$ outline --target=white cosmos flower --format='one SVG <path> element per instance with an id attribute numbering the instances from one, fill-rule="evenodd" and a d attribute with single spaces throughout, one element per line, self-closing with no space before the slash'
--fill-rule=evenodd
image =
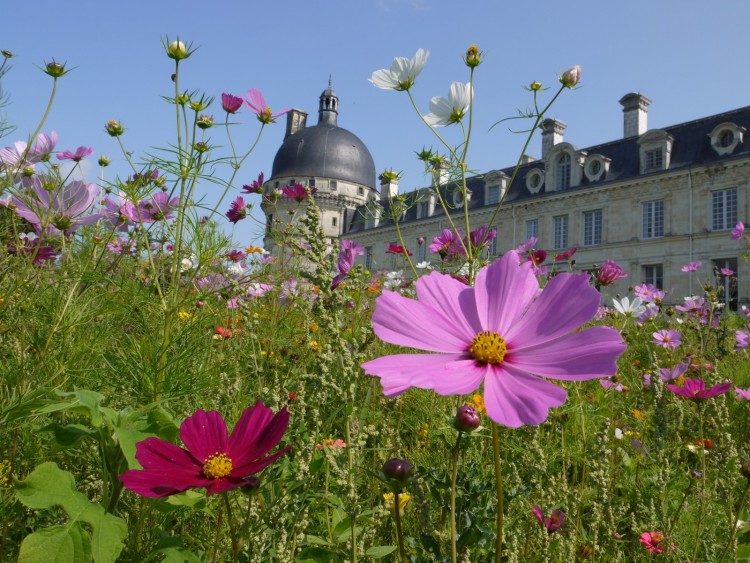
<path id="1" fill-rule="evenodd" d="M 473 95 L 471 83 L 453 82 L 450 87 L 448 98 L 438 97 L 433 97 L 430 101 L 430 113 L 424 116 L 424 120 L 433 127 L 441 127 L 460 122 L 468 110 Z"/>
<path id="2" fill-rule="evenodd" d="M 383 89 L 391 89 L 399 91 L 405 91 L 410 89 L 415 82 L 416 78 L 422 71 L 427 61 L 430 52 L 420 48 L 413 58 L 409 59 L 405 57 L 396 57 L 393 62 L 390 69 L 383 69 L 373 72 L 370 81 L 377 87 Z"/>
<path id="3" fill-rule="evenodd" d="M 631 303 L 629 297 L 623 297 L 621 300 L 613 299 L 613 304 L 616 310 L 621 314 L 627 316 L 639 316 L 646 311 L 646 309 L 641 298 L 635 297 Z"/>
<path id="4" fill-rule="evenodd" d="M 431 263 L 427 261 L 423 261 L 418 263 L 414 266 L 418 269 L 432 269 Z"/>

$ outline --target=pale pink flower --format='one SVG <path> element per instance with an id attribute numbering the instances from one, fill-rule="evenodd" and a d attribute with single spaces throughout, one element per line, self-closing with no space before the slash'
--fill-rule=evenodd
<path id="1" fill-rule="evenodd" d="M 64 151 L 56 154 L 57 160 L 72 160 L 76 162 L 80 161 L 87 156 L 91 155 L 94 149 L 91 147 L 79 146 L 74 152 L 68 151 Z"/>
<path id="2" fill-rule="evenodd" d="M 564 273 L 552 278 L 542 292 L 529 262 L 520 263 L 517 253 L 508 253 L 479 272 L 475 287 L 470 287 L 448 275 L 435 272 L 416 279 L 417 301 L 385 290 L 377 299 L 372 322 L 376 335 L 386 342 L 428 351 L 435 354 L 401 354 L 381 357 L 363 364 L 366 373 L 379 377 L 386 396 L 398 395 L 411 387 L 431 389 L 442 395 L 474 393 L 483 383 L 486 411 L 493 421 L 509 427 L 541 423 L 547 418 L 549 408 L 562 405 L 568 396 L 565 390 L 548 382 L 545 378 L 573 381 L 605 377 L 616 373 L 616 359 L 626 350 L 620 334 L 612 328 L 600 326 L 577 330 L 597 314 L 600 294 L 588 284 L 588 275 Z"/>
<path id="3" fill-rule="evenodd" d="M 744 222 L 738 222 L 735 227 L 731 232 L 731 240 L 737 240 L 741 239 L 744 233 L 745 227 Z"/>
<path id="4" fill-rule="evenodd" d="M 742 400 L 750 401 L 750 386 L 748 389 L 744 390 L 740 388 L 735 387 L 735 396 L 739 399 L 744 399 Z"/>
<path id="5" fill-rule="evenodd" d="M 652 342 L 664 348 L 669 348 L 674 349 L 681 345 L 681 334 L 679 331 L 672 329 L 662 329 L 652 334 L 654 339 Z"/>
<path id="6" fill-rule="evenodd" d="M 699 259 L 698 261 L 690 262 L 681 268 L 681 271 L 686 272 L 686 273 L 695 271 L 699 270 L 702 266 L 702 263 Z"/>
<path id="7" fill-rule="evenodd" d="M 261 123 L 266 124 L 275 123 L 276 118 L 280 117 L 288 112 L 290 108 L 286 108 L 274 114 L 271 109 L 267 104 L 263 95 L 259 90 L 252 88 L 248 89 L 248 100 L 243 100 L 243 103 L 251 109 L 256 114 L 257 118 Z"/>

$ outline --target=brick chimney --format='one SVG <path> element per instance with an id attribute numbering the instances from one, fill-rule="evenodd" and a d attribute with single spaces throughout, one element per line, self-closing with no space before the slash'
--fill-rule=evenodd
<path id="1" fill-rule="evenodd" d="M 544 159 L 555 145 L 563 142 L 563 132 L 567 125 L 562 121 L 552 118 L 547 118 L 542 123 L 542 153 L 541 158 Z"/>
<path id="2" fill-rule="evenodd" d="M 639 136 L 646 132 L 648 129 L 647 119 L 648 115 L 648 107 L 652 101 L 639 93 L 627 93 L 619 102 L 623 107 L 624 118 L 623 125 L 624 138 Z"/>
<path id="3" fill-rule="evenodd" d="M 287 121 L 285 139 L 289 136 L 305 128 L 306 126 L 307 113 L 298 109 L 293 109 L 287 112 Z"/>

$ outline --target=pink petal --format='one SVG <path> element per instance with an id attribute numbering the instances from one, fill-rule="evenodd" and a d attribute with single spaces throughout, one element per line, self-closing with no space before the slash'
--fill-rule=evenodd
<path id="1" fill-rule="evenodd" d="M 515 369 L 507 365 L 502 368 L 495 368 L 494 373 L 489 375 L 485 380 L 484 391 L 484 398 L 488 416 L 496 423 L 513 428 L 519 427 L 525 424 L 539 424 L 545 421 L 548 415 L 549 408 L 560 406 L 564 403 L 567 397 L 567 393 L 564 389 L 539 378 Z"/>
<path id="2" fill-rule="evenodd" d="M 460 353 L 467 350 L 475 333 L 463 333 L 460 326 L 456 326 L 442 312 L 418 301 L 404 297 L 397 293 L 385 290 L 377 299 L 372 321 L 375 334 L 382 340 L 394 344 L 435 352 L 445 352 Z"/>
<path id="3" fill-rule="evenodd" d="M 402 393 L 411 387 L 417 387 L 425 389 L 432 389 L 441 394 L 466 394 L 478 389 L 487 368 L 478 367 L 475 361 L 468 359 L 466 354 L 400 354 L 381 357 L 362 364 L 362 368 L 369 374 L 380 378 L 385 396 L 393 396 Z"/>
<path id="4" fill-rule="evenodd" d="M 246 103 L 251 109 L 257 113 L 263 112 L 267 106 L 263 94 L 258 90 L 254 88 L 250 88 L 248 91 L 248 101 L 244 103 Z"/>
<path id="5" fill-rule="evenodd" d="M 539 284 L 531 269 L 531 265 L 528 261 L 522 265 L 518 265 L 518 255 L 513 252 L 507 252 L 504 256 L 479 272 L 476 282 L 475 291 L 476 308 L 482 327 L 486 330 L 496 331 L 502 335 L 506 334 L 519 319 L 539 292 Z"/>
<path id="6" fill-rule="evenodd" d="M 457 326 L 462 334 L 474 336 L 483 330 L 474 305 L 474 290 L 458 280 L 448 275 L 433 272 L 428 275 L 420 277 L 416 283 L 416 292 L 419 302 L 438 310 L 452 323 Z"/>
<path id="7" fill-rule="evenodd" d="M 503 336 L 508 342 L 516 337 L 523 340 L 525 346 L 535 345 L 554 339 L 571 332 L 589 321 L 596 315 L 600 301 L 600 293 L 589 285 L 589 274 L 573 274 L 563 273 L 552 278 L 538 298 L 534 301 L 520 320 L 513 324 Z"/>
<path id="8" fill-rule="evenodd" d="M 514 342 L 507 342 L 509 351 L 505 358 L 505 364 L 519 370 L 554 379 L 565 380 L 582 380 L 613 375 L 617 370 L 617 359 L 627 348 L 618 331 L 608 327 L 593 327 L 547 342 L 533 346 L 515 348 Z"/>
<path id="9" fill-rule="evenodd" d="M 206 493 L 208 495 L 216 494 L 242 486 L 246 484 L 245 478 L 258 473 L 285 454 L 290 450 L 291 446 L 288 446 L 272 455 L 256 461 L 244 467 L 241 471 L 236 469 L 232 473 L 228 478 L 216 480 L 208 486 Z"/>
<path id="10" fill-rule="evenodd" d="M 255 461 L 276 446 L 283 436 L 287 428 L 289 420 L 289 413 L 285 407 L 275 415 L 271 417 L 272 411 L 266 408 L 259 401 L 249 414 L 247 409 L 234 430 L 226 453 L 231 459 L 236 470 L 244 472 L 242 468 Z M 267 411 L 257 413 L 259 406 Z"/>
<path id="11" fill-rule="evenodd" d="M 199 410 L 183 421 L 180 430 L 180 436 L 185 446 L 194 457 L 202 463 L 210 456 L 219 453 L 225 453 L 227 442 L 227 429 L 224 420 L 217 411 L 208 411 Z"/>

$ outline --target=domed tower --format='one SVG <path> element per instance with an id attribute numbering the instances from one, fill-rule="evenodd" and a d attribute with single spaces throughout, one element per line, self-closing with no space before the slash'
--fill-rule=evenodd
<path id="1" fill-rule="evenodd" d="M 338 126 L 339 100 L 329 81 L 329 86 L 321 94 L 319 100 L 319 116 L 317 126 L 306 127 L 307 113 L 295 109 L 288 111 L 286 136 L 274 159 L 271 177 L 264 185 L 264 193 L 268 194 L 285 186 L 299 183 L 316 189 L 315 200 L 321 212 L 321 221 L 328 245 L 336 245 L 339 237 L 347 231 L 355 216 L 355 210 L 371 197 L 377 197 L 375 165 L 371 155 L 364 143 L 354 134 Z M 264 245 L 269 251 L 275 244 L 270 232 L 291 220 L 300 205 L 295 201 L 281 195 L 274 203 L 263 203 L 267 227 Z M 303 210 L 296 212 L 296 218 L 302 214 Z"/>

